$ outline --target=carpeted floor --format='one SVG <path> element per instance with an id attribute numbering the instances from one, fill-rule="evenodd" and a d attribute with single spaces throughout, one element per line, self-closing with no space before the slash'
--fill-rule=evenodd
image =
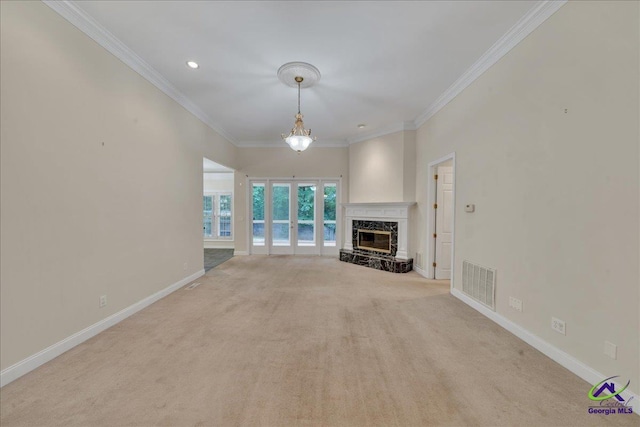
<path id="1" fill-rule="evenodd" d="M 208 271 L 222 263 L 232 258 L 234 251 L 233 249 L 204 249 L 204 267 L 205 271 Z"/>
<path id="2" fill-rule="evenodd" d="M 600 416 L 587 414 L 589 385 L 447 293 L 446 283 L 425 280 L 415 273 L 402 275 L 378 271 L 321 257 L 247 256 L 233 258 L 206 274 L 193 290 L 182 289 L 3 388 L 0 395 L 1 426 L 156 426 L 432 426 L 567 426 L 638 425 L 637 415 Z"/>

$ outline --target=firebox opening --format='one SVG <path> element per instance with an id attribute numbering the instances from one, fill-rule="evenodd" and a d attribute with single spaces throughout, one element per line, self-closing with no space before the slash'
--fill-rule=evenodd
<path id="1" fill-rule="evenodd" d="M 386 253 L 391 253 L 391 232 L 386 231 L 368 230 L 362 230 L 358 229 L 358 237 L 357 244 L 359 249 L 361 249 Z"/>

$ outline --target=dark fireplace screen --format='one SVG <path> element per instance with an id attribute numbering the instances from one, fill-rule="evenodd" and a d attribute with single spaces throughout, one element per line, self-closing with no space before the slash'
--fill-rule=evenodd
<path id="1" fill-rule="evenodd" d="M 362 249 L 387 253 L 391 253 L 391 233 L 387 231 L 361 230 L 358 230 L 358 237 L 357 244 L 359 249 Z"/>

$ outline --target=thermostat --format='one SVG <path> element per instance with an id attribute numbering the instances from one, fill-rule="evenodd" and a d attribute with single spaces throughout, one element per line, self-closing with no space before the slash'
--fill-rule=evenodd
<path id="1" fill-rule="evenodd" d="M 465 212 L 469 213 L 473 213 L 475 210 L 475 204 L 468 204 L 466 205 L 465 206 Z"/>

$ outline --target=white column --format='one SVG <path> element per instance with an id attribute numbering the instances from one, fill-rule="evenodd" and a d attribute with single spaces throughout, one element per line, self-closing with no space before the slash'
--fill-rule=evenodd
<path id="1" fill-rule="evenodd" d="M 352 251 L 353 249 L 352 233 L 353 221 L 353 217 L 351 216 L 347 213 L 346 220 L 345 218 L 344 237 L 344 243 L 343 248 L 346 250 Z"/>
<path id="2" fill-rule="evenodd" d="M 408 237 L 407 219 L 398 219 L 398 236 L 397 247 L 396 258 L 406 260 L 408 259 L 407 247 Z"/>

